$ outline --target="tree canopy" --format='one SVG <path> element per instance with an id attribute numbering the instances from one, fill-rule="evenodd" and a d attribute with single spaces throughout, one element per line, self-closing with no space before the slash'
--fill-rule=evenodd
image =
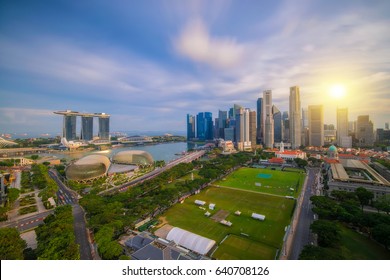
<path id="1" fill-rule="evenodd" d="M 56 207 L 54 214 L 45 217 L 44 224 L 40 225 L 36 230 L 38 244 L 37 251 L 38 259 L 53 260 L 80 260 L 79 245 L 75 243 L 75 239 L 73 221 L 72 208 L 69 204 L 65 206 Z"/>
<path id="2" fill-rule="evenodd" d="M 21 238 L 19 233 L 17 229 L 13 228 L 0 228 L 0 259 L 3 260 L 22 260 L 24 259 L 23 252 L 27 245 L 25 241 Z"/>

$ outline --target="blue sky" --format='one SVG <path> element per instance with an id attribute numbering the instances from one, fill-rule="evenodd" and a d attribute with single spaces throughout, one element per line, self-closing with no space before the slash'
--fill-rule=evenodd
<path id="1" fill-rule="evenodd" d="M 185 131 L 186 114 L 210 110 L 215 118 L 219 109 L 226 110 L 235 103 L 255 109 L 257 99 L 265 89 L 272 89 L 274 103 L 281 111 L 288 110 L 289 86 L 300 85 L 302 106 L 325 104 L 325 123 L 335 123 L 336 107 L 348 106 L 351 120 L 355 120 L 358 115 L 369 114 L 376 127 L 384 127 L 384 123 L 390 121 L 390 1 L 234 1 L 151 1 L 15 1 L 0 1 L 0 133 L 23 132 L 54 133 L 61 131 L 62 119 L 52 111 L 69 109 L 84 112 L 103 112 L 111 114 L 111 130 L 157 131 Z M 337 100 L 329 98 L 328 89 L 332 84 L 343 84 L 348 92 L 344 99 Z"/>

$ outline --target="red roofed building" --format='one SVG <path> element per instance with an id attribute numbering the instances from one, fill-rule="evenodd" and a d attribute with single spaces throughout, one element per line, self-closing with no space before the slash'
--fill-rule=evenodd
<path id="1" fill-rule="evenodd" d="M 285 163 L 285 160 L 283 158 L 279 157 L 274 157 L 268 160 L 268 162 L 272 164 L 281 164 Z"/>
<path id="2" fill-rule="evenodd" d="M 281 158 L 285 160 L 293 160 L 296 158 L 306 159 L 306 153 L 302 151 L 298 150 L 286 150 L 285 152 L 283 143 L 282 141 L 280 145 L 280 149 L 277 153 L 276 151 L 275 154 L 277 157 L 277 158 Z"/>

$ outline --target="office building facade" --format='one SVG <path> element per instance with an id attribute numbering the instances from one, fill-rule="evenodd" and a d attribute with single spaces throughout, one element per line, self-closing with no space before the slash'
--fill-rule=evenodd
<path id="1" fill-rule="evenodd" d="M 282 114 L 278 108 L 274 105 L 273 108 L 274 129 L 274 141 L 275 143 L 279 143 L 283 141 L 283 125 Z"/>
<path id="2" fill-rule="evenodd" d="M 263 98 L 258 98 L 257 101 L 257 142 L 258 144 L 262 144 L 263 140 L 264 126 L 263 107 Z"/>
<path id="3" fill-rule="evenodd" d="M 251 144 L 252 149 L 256 149 L 257 133 L 256 121 L 257 115 L 255 111 L 249 111 L 249 137 Z"/>
<path id="4" fill-rule="evenodd" d="M 82 125 L 81 132 L 81 139 L 87 141 L 93 140 L 93 117 L 88 116 L 84 116 L 82 117 L 81 118 Z"/>
<path id="5" fill-rule="evenodd" d="M 196 136 L 196 131 L 195 127 L 196 123 L 195 119 L 196 120 L 195 116 L 188 114 L 187 115 L 187 140 L 190 140 L 195 138 Z"/>
<path id="6" fill-rule="evenodd" d="M 369 146 L 373 146 L 374 142 L 374 133 L 373 124 L 371 120 L 370 122 L 369 115 L 360 115 L 362 116 L 358 116 L 356 124 L 356 133 L 357 145 L 362 147 Z"/>
<path id="7" fill-rule="evenodd" d="M 302 124 L 300 94 L 300 90 L 298 86 L 292 86 L 294 87 L 290 87 L 289 104 L 289 126 L 290 140 L 292 147 L 292 149 L 296 149 L 300 147 L 301 145 L 302 132 L 301 128 Z"/>
<path id="8" fill-rule="evenodd" d="M 63 137 L 67 139 L 68 140 L 76 140 L 76 116 L 74 115 L 64 115 L 63 122 Z"/>
<path id="9" fill-rule="evenodd" d="M 200 140 L 212 140 L 213 138 L 213 126 L 212 113 L 208 112 L 201 112 L 197 114 L 196 122 L 197 134 L 197 138 Z"/>
<path id="10" fill-rule="evenodd" d="M 337 144 L 339 147 L 350 148 L 350 142 L 352 142 L 346 139 L 350 138 L 349 133 L 348 108 L 337 108 Z"/>
<path id="11" fill-rule="evenodd" d="M 264 111 L 265 124 L 264 135 L 264 143 L 265 147 L 270 148 L 272 148 L 274 144 L 274 122 L 272 112 L 272 92 L 271 90 L 267 90 L 263 92 L 263 97 L 264 107 L 263 105 Z"/>
<path id="12" fill-rule="evenodd" d="M 99 121 L 99 133 L 98 135 L 100 140 L 108 140 L 110 139 L 109 130 L 109 126 L 110 120 L 109 116 L 103 113 L 102 113 L 100 117 L 98 117 Z"/>
<path id="13" fill-rule="evenodd" d="M 309 129 L 309 145 L 311 146 L 322 147 L 324 144 L 324 116 L 323 105 L 311 105 L 308 107 Z"/>

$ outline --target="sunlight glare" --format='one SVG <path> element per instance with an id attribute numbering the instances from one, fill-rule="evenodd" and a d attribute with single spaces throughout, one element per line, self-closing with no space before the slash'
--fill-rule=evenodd
<path id="1" fill-rule="evenodd" d="M 339 99 L 343 98 L 345 96 L 346 90 L 344 86 L 339 84 L 331 86 L 329 91 L 331 96 L 334 98 Z"/>

